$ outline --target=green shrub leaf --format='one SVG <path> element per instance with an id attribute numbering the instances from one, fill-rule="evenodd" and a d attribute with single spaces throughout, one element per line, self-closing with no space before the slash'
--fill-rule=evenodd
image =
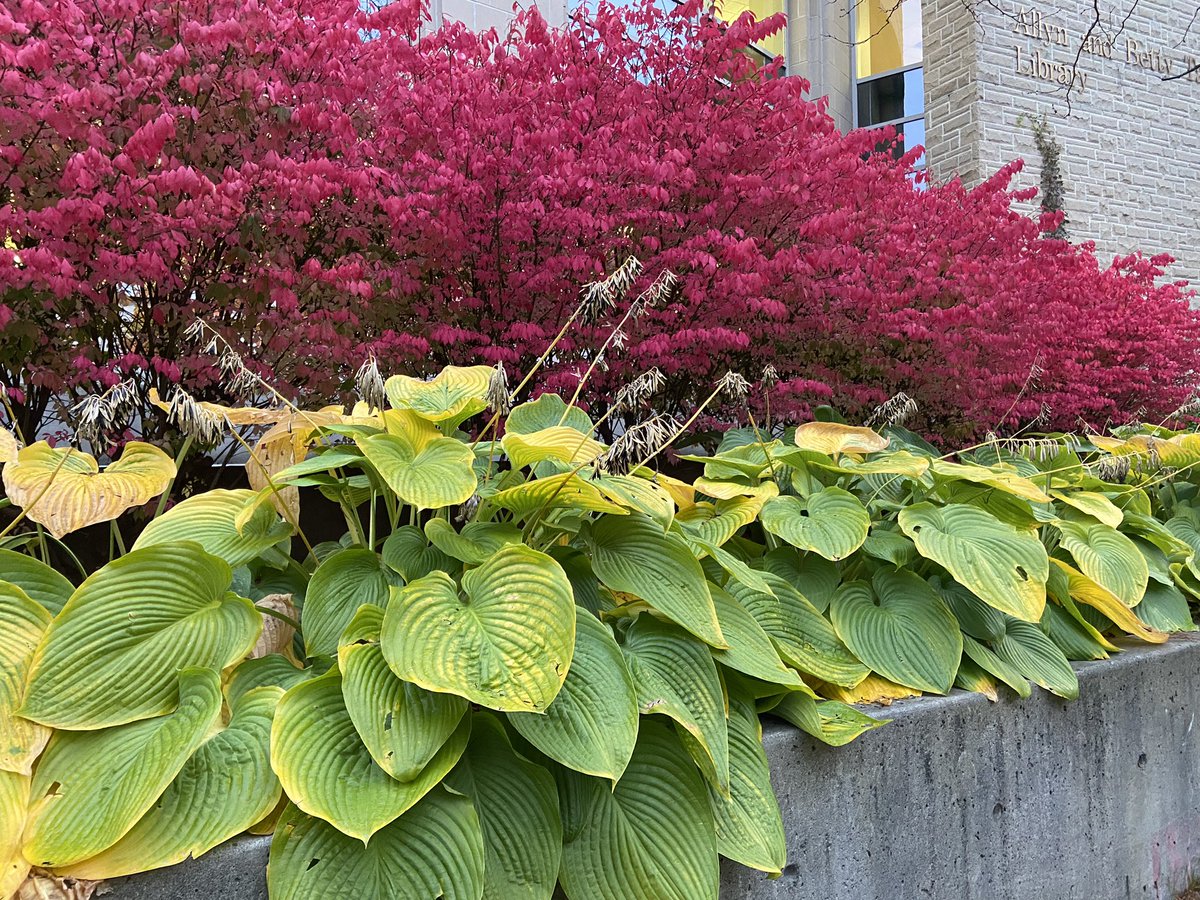
<path id="1" fill-rule="evenodd" d="M 350 548 L 335 553 L 320 564 L 312 575 L 305 597 L 301 619 L 307 656 L 328 656 L 336 653 L 340 636 L 359 608 L 365 604 L 383 607 L 387 604 L 389 587 L 378 554 L 362 548 Z"/>
<path id="2" fill-rule="evenodd" d="M 477 481 L 473 466 L 474 454 L 470 447 L 457 439 L 442 437 L 433 438 L 419 449 L 407 434 L 378 434 L 356 439 L 356 443 L 389 487 L 404 502 L 423 509 L 435 509 L 463 503 L 475 493 Z"/>
<path id="3" fill-rule="evenodd" d="M 805 499 L 792 496 L 773 497 L 766 502 L 761 515 L 761 523 L 764 529 L 799 549 L 814 552 L 831 561 L 844 559 L 860 547 L 866 539 L 870 524 L 870 515 L 859 499 L 842 488 L 824 488 Z"/>
<path id="4" fill-rule="evenodd" d="M 798 669 L 824 681 L 852 688 L 868 675 L 868 668 L 851 653 L 830 622 L 797 590 L 784 580 L 770 573 L 762 573 L 774 591 L 773 595 L 760 593 L 743 585 L 730 583 L 728 590 L 771 638 L 783 659 Z"/>
<path id="5" fill-rule="evenodd" d="M 234 706 L 230 723 L 207 739 L 191 757 L 154 805 L 121 840 L 105 851 L 78 864 L 58 870 L 60 874 L 82 879 L 101 880 L 159 868 L 200 856 L 263 819 L 278 803 L 282 789 L 270 766 L 269 745 L 272 717 L 282 689 L 262 686 L 242 696 Z"/>
<path id="6" fill-rule="evenodd" d="M 672 719 L 694 738 L 702 750 L 695 761 L 724 794 L 729 788 L 729 747 L 725 713 L 725 699 L 718 673 L 709 649 L 675 625 L 660 621 L 648 614 L 642 614 L 629 630 L 624 647 L 642 713 L 665 715 Z"/>
<path id="7" fill-rule="evenodd" d="M 292 526 L 281 520 L 270 503 L 260 503 L 256 492 L 249 490 L 213 490 L 184 500 L 150 522 L 134 544 L 133 550 L 182 541 L 196 542 L 207 552 L 224 560 L 232 569 L 244 565 L 292 534 Z M 248 517 L 243 515 L 253 504 L 253 508 Z"/>
<path id="8" fill-rule="evenodd" d="M 550 900 L 557 882 L 563 839 L 556 784 L 551 773 L 514 752 L 502 725 L 492 715 L 480 714 L 475 717 L 471 739 L 460 763 L 447 779 L 449 785 L 471 798 L 480 821 L 486 853 L 484 899 L 489 900 Z"/>

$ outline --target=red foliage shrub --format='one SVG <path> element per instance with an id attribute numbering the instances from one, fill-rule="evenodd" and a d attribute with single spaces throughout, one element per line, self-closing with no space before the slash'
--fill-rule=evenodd
<path id="1" fill-rule="evenodd" d="M 0 251 L 0 364 L 31 422 L 54 397 L 132 377 L 162 389 L 178 379 L 203 390 L 219 378 L 211 361 L 182 340 L 188 322 L 202 314 L 239 340 L 246 357 L 293 393 L 326 396 L 342 388 L 368 351 L 392 370 L 433 371 L 448 362 L 504 361 L 511 370 L 527 370 L 568 317 L 580 286 L 632 252 L 646 265 L 634 294 L 667 267 L 683 280 L 676 298 L 630 323 L 626 345 L 590 380 L 585 398 L 594 403 L 654 364 L 670 376 L 660 406 L 686 408 L 729 368 L 754 379 L 768 363 L 780 372 L 771 409 L 793 418 L 826 401 L 856 418 L 898 390 L 918 399 L 921 427 L 955 440 L 998 425 L 1010 430 L 1049 410 L 1048 424 L 1071 428 L 1135 414 L 1165 415 L 1192 392 L 1200 347 L 1200 322 L 1179 285 L 1155 284 L 1162 260 L 1131 258 L 1103 268 L 1090 249 L 1043 237 L 1047 226 L 1016 211 L 1007 169 L 977 188 L 915 185 L 910 160 L 872 151 L 877 135 L 839 134 L 801 80 L 758 70 L 740 50 L 779 22 L 719 24 L 694 1 L 671 11 L 601 7 L 559 32 L 530 12 L 504 37 L 449 25 L 416 40 L 421 11 L 403 3 L 365 14 L 355 0 L 23 0 L 0 13 L 0 225 L 15 251 Z M 613 325 L 608 321 L 571 331 L 539 383 L 569 390 Z"/>

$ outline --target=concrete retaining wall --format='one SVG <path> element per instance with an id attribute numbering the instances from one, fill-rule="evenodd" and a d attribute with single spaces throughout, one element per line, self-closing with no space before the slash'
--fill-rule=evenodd
<path id="1" fill-rule="evenodd" d="M 902 701 L 883 712 L 893 722 L 840 749 L 827 748 L 786 726 L 769 722 L 766 741 L 789 840 L 790 866 L 777 881 L 730 865 L 724 872 L 721 897 L 809 900 L 1121 900 L 1128 898 L 1173 898 L 1200 869 L 1200 736 L 1195 714 L 1200 698 L 1200 635 L 1182 635 L 1161 648 L 1133 647 L 1107 661 L 1078 665 L 1082 698 L 1070 704 L 1039 691 L 1029 700 L 1006 699 L 994 704 L 972 693 Z M 223 850 L 175 869 L 114 881 L 111 900 L 258 900 L 265 897 L 266 839 L 244 838 Z"/>

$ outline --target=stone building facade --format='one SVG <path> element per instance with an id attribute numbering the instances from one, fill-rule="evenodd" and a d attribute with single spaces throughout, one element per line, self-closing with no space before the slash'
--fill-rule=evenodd
<path id="1" fill-rule="evenodd" d="M 1044 163 L 1035 140 L 1035 128 L 1061 147 L 1059 163 L 1069 238 L 1094 241 L 1102 260 L 1137 250 L 1168 253 L 1176 259 L 1166 275 L 1200 287 L 1200 72 L 1200 51 L 1200 0 L 714 0 L 718 13 L 731 16 L 748 9 L 760 16 L 784 12 L 789 25 L 763 52 L 783 56 L 788 73 L 805 77 L 841 128 L 894 125 L 910 144 L 923 144 L 928 175 L 935 183 L 957 178 L 974 185 L 1014 158 L 1026 160 L 1017 186 L 1039 186 Z M 431 0 L 433 16 L 461 19 L 475 28 L 503 27 L 512 14 L 511 0 Z M 577 0 L 537 0 L 550 24 L 565 24 Z"/>

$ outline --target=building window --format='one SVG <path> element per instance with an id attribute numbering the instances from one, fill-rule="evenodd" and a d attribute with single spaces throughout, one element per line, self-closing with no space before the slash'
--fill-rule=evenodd
<path id="1" fill-rule="evenodd" d="M 916 145 L 925 145 L 922 23 L 920 0 L 858 0 L 853 7 L 855 89 L 853 94 L 855 127 L 879 127 L 892 125 L 904 140 L 898 152 Z M 924 154 L 916 165 L 924 167 Z"/>
<path id="2" fill-rule="evenodd" d="M 715 0 L 713 7 L 714 13 L 721 19 L 728 22 L 736 21 L 744 12 L 749 11 L 758 22 L 785 11 L 784 0 Z M 786 64 L 786 40 L 787 30 L 786 26 L 750 48 L 760 55 L 762 63 L 770 62 L 777 57 L 783 57 Z"/>

